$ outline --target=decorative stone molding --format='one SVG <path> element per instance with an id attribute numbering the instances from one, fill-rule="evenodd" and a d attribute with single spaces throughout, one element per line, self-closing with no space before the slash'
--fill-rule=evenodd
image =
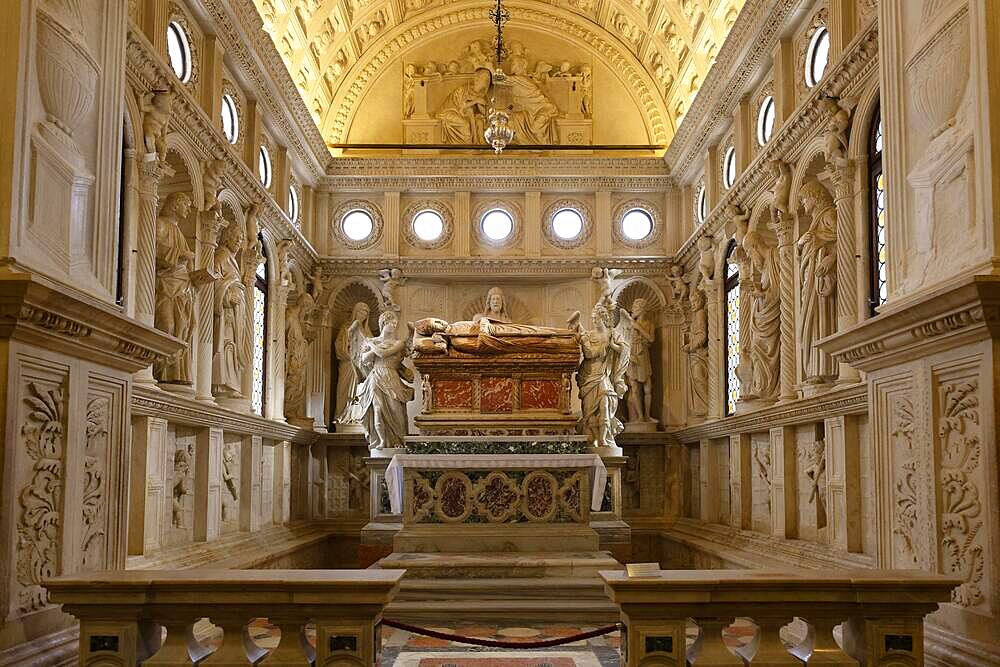
<path id="1" fill-rule="evenodd" d="M 338 243 L 351 250 L 357 250 L 369 248 L 376 244 L 381 238 L 384 222 L 380 207 L 371 202 L 361 199 L 353 199 L 343 203 L 337 208 L 332 221 L 332 232 Z M 372 225 L 372 231 L 367 238 L 360 240 L 354 240 L 347 237 L 343 230 L 343 219 L 349 212 L 359 210 L 371 215 Z"/>
<path id="2" fill-rule="evenodd" d="M 37 276 L 24 273 L 8 273 L 0 277 L 0 336 L 21 340 L 79 357 L 92 359 L 107 366 L 133 373 L 145 368 L 154 361 L 168 359 L 183 348 L 182 342 L 151 327 L 142 325 L 101 303 L 73 295 Z"/>
<path id="3" fill-rule="evenodd" d="M 662 236 L 664 222 L 659 208 L 649 200 L 636 198 L 624 201 L 615 208 L 611 221 L 613 237 L 617 243 L 630 248 L 641 249 L 656 244 Z M 649 234 L 644 238 L 636 240 L 630 239 L 623 234 L 621 224 L 624 216 L 628 211 L 638 209 L 647 213 L 652 220 L 652 228 Z"/>
<path id="4" fill-rule="evenodd" d="M 508 248 L 516 245 L 520 242 L 523 235 L 523 217 L 520 206 L 511 201 L 504 199 L 490 199 L 479 204 L 476 208 L 471 221 L 474 237 L 482 246 L 495 249 Z M 512 218 L 512 231 L 505 239 L 497 240 L 489 238 L 482 229 L 482 222 L 484 215 L 493 210 L 500 210 L 505 212 Z"/>
<path id="5" fill-rule="evenodd" d="M 919 346 L 920 357 L 971 342 L 1000 336 L 1000 278 L 989 276 L 965 277 L 948 285 L 893 304 L 877 316 L 819 342 L 819 346 L 836 359 L 866 372 L 905 362 L 913 358 L 913 352 Z"/>
<path id="6" fill-rule="evenodd" d="M 590 207 L 580 199 L 561 199 L 554 202 L 547 207 L 543 215 L 542 228 L 543 234 L 547 242 L 556 248 L 571 249 L 585 245 L 590 239 L 593 229 L 593 217 Z M 555 216 L 560 210 L 570 209 L 578 213 L 582 219 L 582 227 L 580 233 L 574 239 L 562 239 L 555 233 L 553 225 Z"/>
<path id="7" fill-rule="evenodd" d="M 682 443 L 697 442 L 701 440 L 727 437 L 733 433 L 745 433 L 766 431 L 770 428 L 820 421 L 824 418 L 849 414 L 864 414 L 868 411 L 867 400 L 867 388 L 863 385 L 855 385 L 809 398 L 801 399 L 764 408 L 749 413 L 711 421 L 685 428 L 668 431 L 669 435 L 677 441 Z"/>
<path id="8" fill-rule="evenodd" d="M 590 277 L 593 269 L 605 266 L 609 261 L 605 258 L 525 258 L 521 257 L 431 258 L 401 257 L 396 264 L 408 276 L 461 277 L 489 275 L 500 276 L 535 276 Z M 321 259 L 318 265 L 325 279 L 337 277 L 377 276 L 385 265 L 385 260 L 380 258 L 336 257 Z M 625 257 L 614 259 L 614 266 L 623 269 L 626 275 L 662 276 L 669 266 L 669 260 L 665 258 Z"/>
<path id="9" fill-rule="evenodd" d="M 454 218 L 451 208 L 442 201 L 433 199 L 422 199 L 409 205 L 404 212 L 402 218 L 402 232 L 407 243 L 413 247 L 430 250 L 442 248 L 452 241 L 454 229 Z M 430 241 L 421 239 L 415 232 L 413 225 L 416 215 L 424 211 L 432 211 L 438 214 L 442 221 L 442 230 L 438 238 Z"/>

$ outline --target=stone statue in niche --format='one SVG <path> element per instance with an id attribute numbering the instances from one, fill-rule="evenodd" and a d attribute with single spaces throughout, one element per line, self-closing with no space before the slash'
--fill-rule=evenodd
<path id="1" fill-rule="evenodd" d="M 616 415 L 620 400 L 625 396 L 627 389 L 626 375 L 630 357 L 630 338 L 631 316 L 622 309 L 618 309 L 622 321 L 620 327 L 624 332 L 613 327 L 614 306 L 609 300 L 601 299 L 592 311 L 593 330 L 582 329 L 579 310 L 569 319 L 569 327 L 575 334 L 582 351 L 582 358 L 577 374 L 577 378 L 582 410 L 581 423 L 593 447 L 615 447 L 615 437 L 625 428 Z"/>
<path id="2" fill-rule="evenodd" d="M 364 511 L 368 506 L 368 494 L 370 482 L 370 472 L 365 463 L 363 455 L 352 453 L 348 454 L 348 480 L 349 488 L 348 509 Z"/>
<path id="3" fill-rule="evenodd" d="M 643 298 L 638 298 L 633 301 L 631 312 L 631 324 L 630 357 L 626 375 L 628 386 L 627 403 L 629 427 L 640 424 L 650 425 L 655 429 L 656 420 L 651 416 L 652 400 L 652 366 L 650 356 L 650 347 L 654 341 L 655 333 L 654 323 L 648 317 L 647 301 Z"/>
<path id="4" fill-rule="evenodd" d="M 156 264 L 155 327 L 189 344 L 173 358 L 154 364 L 154 373 L 161 382 L 186 385 L 191 385 L 190 349 L 194 310 L 193 286 L 190 274 L 195 256 L 191 250 L 179 224 L 189 215 L 192 200 L 188 194 L 179 192 L 168 195 L 156 221 Z"/>
<path id="5" fill-rule="evenodd" d="M 164 159 L 166 151 L 165 140 L 167 125 L 171 116 L 174 97 L 173 93 L 165 91 L 152 91 L 143 96 L 141 107 L 142 117 L 142 127 L 146 160 Z"/>
<path id="6" fill-rule="evenodd" d="M 238 446 L 234 443 L 226 443 L 223 449 L 222 474 L 223 489 L 222 498 L 222 510 L 221 519 L 224 523 L 239 518 L 235 513 L 238 507 L 239 495 L 239 469 Z"/>
<path id="7" fill-rule="evenodd" d="M 788 216 L 790 209 L 790 195 L 792 175 L 790 166 L 785 162 L 778 160 L 773 160 L 769 163 L 775 180 L 772 189 L 772 201 L 770 210 L 771 214 L 772 222 L 776 223 L 784 216 Z"/>
<path id="8" fill-rule="evenodd" d="M 285 414 L 291 419 L 306 419 L 306 370 L 309 354 L 309 328 L 315 305 L 315 301 L 312 292 L 303 285 L 290 296 L 285 314 Z"/>
<path id="9" fill-rule="evenodd" d="M 690 325 L 683 348 L 689 355 L 688 401 L 690 413 L 701 417 L 707 414 L 709 377 L 707 353 L 708 337 L 708 325 L 705 293 L 697 283 L 689 292 Z"/>
<path id="10" fill-rule="evenodd" d="M 410 336 L 401 339 L 397 338 L 398 316 L 394 311 L 385 311 L 379 318 L 379 334 L 365 340 L 361 353 L 361 367 L 364 377 L 358 388 L 358 396 L 364 431 L 370 447 L 376 449 L 401 447 L 407 432 L 407 420 L 406 405 L 414 396 L 412 371 L 403 365 L 404 358 L 408 356 Z"/>
<path id="11" fill-rule="evenodd" d="M 780 311 L 779 260 L 777 248 L 768 244 L 756 226 L 749 226 L 743 235 L 742 246 L 748 257 L 751 271 L 747 284 L 751 299 L 751 332 L 748 352 L 752 370 L 750 382 L 747 388 L 747 396 L 763 400 L 775 400 L 778 396 L 780 377 Z"/>
<path id="12" fill-rule="evenodd" d="M 369 325 L 370 309 L 367 303 L 359 302 L 353 306 L 350 322 L 342 326 L 335 339 L 335 352 L 338 364 L 338 374 L 335 406 L 338 425 L 360 424 L 363 414 L 360 410 L 358 387 L 362 377 L 362 364 L 361 355 L 366 341 L 373 337 Z"/>
<path id="13" fill-rule="evenodd" d="M 442 138 L 444 143 L 461 144 L 472 144 L 480 141 L 485 131 L 485 120 L 488 108 L 487 94 L 492 84 L 492 75 L 488 69 L 478 69 L 474 73 L 470 81 L 461 85 L 450 94 L 437 113 L 437 118 L 441 123 Z"/>
<path id="14" fill-rule="evenodd" d="M 697 241 L 697 246 L 699 250 L 699 254 L 698 269 L 702 280 L 706 283 L 711 283 L 715 276 L 716 263 L 715 256 L 715 248 L 712 237 L 708 236 L 700 236 Z"/>
<path id="15" fill-rule="evenodd" d="M 631 447 L 625 453 L 627 459 L 623 474 L 623 505 L 625 509 L 631 509 L 635 510 L 641 508 L 641 480 L 639 454 L 639 447 Z"/>
<path id="16" fill-rule="evenodd" d="M 173 461 L 173 481 L 171 493 L 172 521 L 173 527 L 181 529 L 186 528 L 185 521 L 185 497 L 191 493 L 190 484 L 190 479 L 192 459 L 194 454 L 192 444 L 186 447 L 180 446 L 175 450 Z"/>
<path id="17" fill-rule="evenodd" d="M 824 384 L 833 380 L 837 373 L 836 365 L 830 356 L 815 346 L 816 342 L 836 332 L 837 216 L 833 199 L 824 186 L 815 180 L 810 180 L 802 186 L 799 196 L 805 211 L 811 218 L 809 227 L 797 243 L 800 254 L 801 304 L 799 327 L 799 339 L 803 380 L 806 385 Z"/>
<path id="18" fill-rule="evenodd" d="M 668 273 L 667 281 L 669 282 L 673 303 L 679 306 L 683 304 L 688 298 L 690 287 L 684 273 L 684 267 L 680 264 L 671 264 Z"/>
<path id="19" fill-rule="evenodd" d="M 250 295 L 244 282 L 239 257 L 245 243 L 243 227 L 237 222 L 232 220 L 224 229 L 213 259 L 213 269 L 218 278 L 215 282 L 214 311 L 213 389 L 217 396 L 242 398 L 242 377 L 252 357 L 252 331 Z"/>

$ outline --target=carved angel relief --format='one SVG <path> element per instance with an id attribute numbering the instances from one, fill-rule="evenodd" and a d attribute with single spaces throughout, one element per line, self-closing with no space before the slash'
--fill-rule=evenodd
<path id="1" fill-rule="evenodd" d="M 39 383 L 29 383 L 24 400 L 27 410 L 20 430 L 21 444 L 32 464 L 29 479 L 18 494 L 20 507 L 17 530 L 17 547 L 16 580 L 22 588 L 18 594 L 17 603 L 20 613 L 30 613 L 48 605 L 48 595 L 41 582 L 60 573 L 61 569 L 59 541 L 62 521 L 60 509 L 64 485 L 63 473 L 65 457 L 64 391 L 62 386 L 47 387 Z"/>
<path id="2" fill-rule="evenodd" d="M 450 144 L 475 144 L 482 143 L 491 101 L 496 97 L 491 72 L 495 68 L 490 40 L 480 39 L 471 42 L 450 60 L 443 62 L 404 63 L 403 68 L 403 121 L 405 142 L 413 144 L 445 143 Z M 532 59 L 523 43 L 512 40 L 503 68 L 507 75 L 506 91 L 511 99 L 510 125 L 515 132 L 513 144 L 591 144 L 593 100 L 592 65 L 564 60 L 558 63 Z"/>

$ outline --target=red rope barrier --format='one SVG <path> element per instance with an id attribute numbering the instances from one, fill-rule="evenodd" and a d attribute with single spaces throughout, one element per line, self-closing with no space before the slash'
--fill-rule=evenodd
<path id="1" fill-rule="evenodd" d="M 495 648 L 535 649 L 555 647 L 595 637 L 609 634 L 620 629 L 620 624 L 609 625 L 590 631 L 576 634 L 566 637 L 547 640 L 526 642 L 520 641 L 507 641 L 480 639 L 436 631 L 384 618 L 381 623 L 389 627 L 424 636 L 449 641 L 479 646 Z"/>

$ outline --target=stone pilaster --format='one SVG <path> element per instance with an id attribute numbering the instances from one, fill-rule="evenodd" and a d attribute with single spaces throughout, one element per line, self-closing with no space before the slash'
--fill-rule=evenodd
<path id="1" fill-rule="evenodd" d="M 720 510 L 721 492 L 717 446 L 710 440 L 704 439 L 699 442 L 700 480 L 700 519 L 706 522 L 713 523 L 719 522 L 721 514 Z"/>
<path id="2" fill-rule="evenodd" d="M 138 218 L 135 263 L 136 267 L 135 278 L 135 317 L 139 322 L 148 326 L 154 326 L 155 314 L 155 297 L 156 227 L 159 199 L 158 192 L 160 180 L 164 172 L 163 165 L 155 156 L 147 155 L 139 163 L 138 196 Z M 145 384 L 156 384 L 151 366 L 137 373 L 136 381 Z"/>
<path id="3" fill-rule="evenodd" d="M 752 449 L 753 445 L 750 434 L 743 433 L 730 435 L 730 486 L 731 490 L 730 525 L 736 529 L 747 530 L 752 529 Z"/>
<path id="4" fill-rule="evenodd" d="M 826 419 L 824 423 L 825 441 L 825 464 L 827 484 L 826 499 L 826 513 L 828 524 L 827 540 L 830 545 L 840 550 L 854 552 L 862 552 L 861 498 L 860 439 L 857 417 L 852 414 Z"/>
<path id="5" fill-rule="evenodd" d="M 221 524 L 221 501 L 223 441 L 223 429 L 216 427 L 208 427 L 199 431 L 197 435 L 195 463 L 194 524 L 194 537 L 196 541 L 210 541 L 219 536 Z"/>
<path id="6" fill-rule="evenodd" d="M 244 531 L 254 532 L 259 530 L 261 526 L 262 477 L 261 472 L 263 451 L 262 438 L 258 435 L 243 436 L 241 447 L 240 504 L 240 528 Z"/>
<path id="7" fill-rule="evenodd" d="M 793 400 L 796 396 L 795 388 L 796 378 L 795 317 L 795 277 L 793 223 L 784 214 L 776 212 L 777 220 L 772 221 L 771 227 L 776 234 L 778 240 L 780 303 L 780 399 L 784 401 Z"/>
<path id="8" fill-rule="evenodd" d="M 859 271 L 854 209 L 854 162 L 849 160 L 845 164 L 832 170 L 837 220 L 837 308 L 838 330 L 845 330 L 858 323 L 857 284 Z M 860 376 L 857 370 L 845 363 L 839 363 L 839 382 L 844 383 L 859 382 Z"/>
<path id="9" fill-rule="evenodd" d="M 771 484 L 770 491 L 771 521 L 772 535 L 786 539 L 792 539 L 798 536 L 796 453 L 795 429 L 791 427 L 776 427 L 770 429 L 771 463 Z"/>
<path id="10" fill-rule="evenodd" d="M 708 325 L 708 374 L 709 378 L 708 395 L 708 417 L 724 417 L 725 407 L 725 399 L 722 380 L 724 354 L 722 336 L 722 313 L 720 303 L 719 287 L 716 280 L 706 280 L 702 281 L 701 287 L 705 294 Z"/>
<path id="11" fill-rule="evenodd" d="M 129 555 L 143 555 L 160 548 L 161 524 L 169 506 L 165 478 L 167 423 L 165 419 L 153 417 L 138 417 L 132 420 L 131 481 L 129 488 L 129 514 L 128 551 Z"/>

